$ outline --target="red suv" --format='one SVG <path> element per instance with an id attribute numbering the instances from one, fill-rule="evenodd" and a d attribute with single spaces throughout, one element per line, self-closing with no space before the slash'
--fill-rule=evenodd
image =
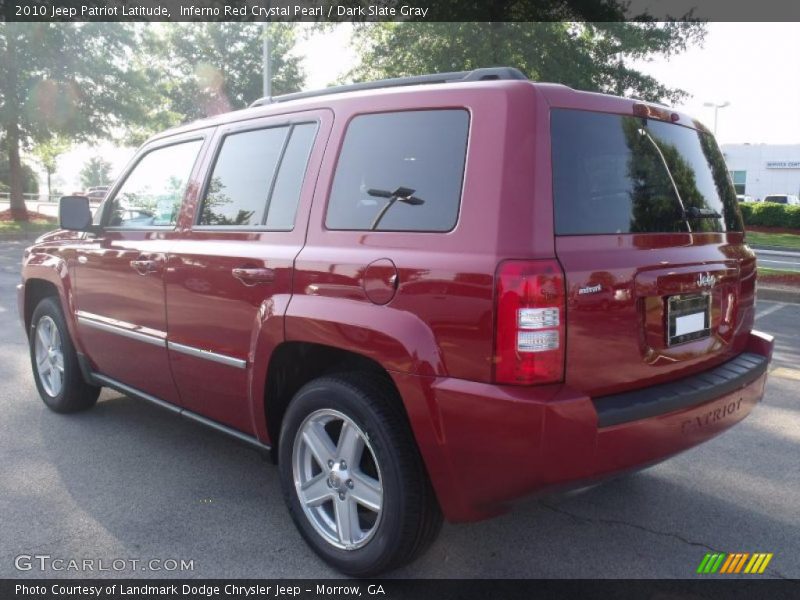
<path id="1" fill-rule="evenodd" d="M 35 382 L 45 403 L 58 413 L 91 408 L 103 386 L 146 400 L 270 452 L 278 464 L 288 509 L 304 538 L 319 555 L 346 574 L 376 574 L 411 560 L 435 538 L 442 520 L 467 521 L 493 516 L 534 491 L 579 485 L 657 462 L 713 437 L 743 419 L 762 398 L 773 339 L 753 330 L 757 262 L 745 238 L 733 185 L 716 142 L 702 124 L 662 106 L 528 81 L 515 69 L 499 68 L 369 83 L 262 100 L 248 108 L 158 134 L 143 146 L 92 220 L 85 198 L 62 198 L 61 230 L 44 236 L 25 252 L 18 307 L 28 333 Z"/>

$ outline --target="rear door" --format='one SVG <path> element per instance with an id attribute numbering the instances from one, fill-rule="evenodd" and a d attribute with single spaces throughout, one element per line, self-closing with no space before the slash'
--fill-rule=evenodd
<path id="1" fill-rule="evenodd" d="M 553 191 L 557 255 L 567 276 L 568 307 L 566 378 L 568 385 L 594 396 L 643 387 L 708 369 L 740 352 L 752 320 L 755 273 L 755 256 L 745 245 L 736 197 L 721 153 L 711 135 L 694 128 L 669 122 L 670 113 L 656 111 L 667 119 L 555 107 L 551 112 Z"/>
<path id="2" fill-rule="evenodd" d="M 173 374 L 187 409 L 248 434 L 254 434 L 257 416 L 251 412 L 252 406 L 263 406 L 263 399 L 251 401 L 251 389 L 262 389 L 269 354 L 284 338 L 283 317 L 291 294 L 294 260 L 304 243 L 306 223 L 318 166 L 333 117 L 329 111 L 311 111 L 294 115 L 255 119 L 219 127 L 207 161 L 205 183 L 200 193 L 189 228 L 171 245 L 166 278 L 166 300 L 169 325 L 169 353 Z"/>

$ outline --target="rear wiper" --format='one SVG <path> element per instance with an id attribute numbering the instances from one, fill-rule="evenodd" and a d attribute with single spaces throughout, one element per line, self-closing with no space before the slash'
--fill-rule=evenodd
<path id="1" fill-rule="evenodd" d="M 389 209 L 398 201 L 413 206 L 424 204 L 424 200 L 414 196 L 413 197 L 414 189 L 400 186 L 394 191 L 370 188 L 366 191 L 370 196 L 388 198 L 389 202 L 378 212 L 371 225 L 370 230 L 376 230 L 381 221 Z"/>
<path id="2" fill-rule="evenodd" d="M 685 213 L 688 218 L 699 219 L 718 219 L 722 218 L 722 215 L 713 209 L 707 208 L 690 207 L 685 210 Z"/>

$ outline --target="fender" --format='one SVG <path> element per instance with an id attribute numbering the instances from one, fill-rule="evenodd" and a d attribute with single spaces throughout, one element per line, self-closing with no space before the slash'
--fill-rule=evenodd
<path id="1" fill-rule="evenodd" d="M 249 403 L 254 430 L 261 441 L 268 444 L 269 437 L 263 402 L 266 392 L 267 372 L 274 350 L 284 341 L 308 342 L 345 350 L 370 358 L 390 372 L 446 376 L 444 361 L 432 331 L 421 319 L 412 313 L 349 298 L 279 294 L 262 303 L 254 321 L 248 360 L 250 367 L 248 377 Z M 433 404 L 417 408 L 427 411 L 433 423 L 439 423 Z M 320 315 L 331 315 L 330 319 L 321 318 Z"/>
<path id="2" fill-rule="evenodd" d="M 447 375 L 442 353 L 430 328 L 418 317 L 410 312 L 351 298 L 324 297 L 305 295 L 294 295 L 291 300 L 285 319 L 287 341 L 311 342 L 339 348 L 371 358 L 387 370 L 398 388 L 417 444 L 440 502 L 451 498 L 444 492 L 454 487 L 452 470 L 444 450 L 443 430 L 438 408 L 430 383 Z M 446 502 L 446 514 L 462 514 L 466 509 L 450 502 Z"/>
<path id="3" fill-rule="evenodd" d="M 267 373 L 274 350 L 284 341 L 284 317 L 291 298 L 291 294 L 275 294 L 261 304 L 255 318 L 252 331 L 248 361 L 251 367 L 248 371 L 248 377 L 249 405 L 251 413 L 251 420 L 256 436 L 261 442 L 266 444 L 270 443 L 264 406 L 264 399 L 266 395 Z"/>
<path id="4" fill-rule="evenodd" d="M 344 349 L 370 358 L 390 371 L 430 376 L 447 376 L 442 354 L 433 333 L 426 323 L 412 313 L 351 298 L 344 298 L 304 295 L 295 295 L 292 299 L 286 314 L 286 340 L 291 341 L 311 342 Z"/>
<path id="5" fill-rule="evenodd" d="M 75 316 L 75 297 L 73 291 L 73 283 L 67 260 L 60 256 L 49 253 L 45 250 L 37 250 L 29 253 L 24 261 L 22 271 L 23 287 L 18 299 L 20 312 L 24 320 L 24 314 L 28 283 L 33 280 L 47 281 L 56 287 L 70 336 L 78 352 L 83 353 L 80 338 L 77 334 L 77 322 Z"/>

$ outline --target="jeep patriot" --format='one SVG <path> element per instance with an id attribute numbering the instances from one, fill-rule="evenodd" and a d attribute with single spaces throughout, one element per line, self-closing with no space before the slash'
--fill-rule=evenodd
<path id="1" fill-rule="evenodd" d="M 709 130 L 690 117 L 659 105 L 529 81 L 516 69 L 493 68 L 359 84 L 256 101 L 252 107 L 171 129 L 145 142 L 93 216 L 84 197 L 62 197 L 59 230 L 42 236 L 24 254 L 18 306 L 28 335 L 35 383 L 46 406 L 59 413 L 89 409 L 103 386 L 151 402 L 271 453 L 278 466 L 288 510 L 305 540 L 320 556 L 346 574 L 362 576 L 380 573 L 412 560 L 432 542 L 443 521 L 481 520 L 506 510 L 516 500 L 544 490 L 581 485 L 652 464 L 706 441 L 744 419 L 762 398 L 774 340 L 753 330 L 757 269 L 723 157 Z"/>

